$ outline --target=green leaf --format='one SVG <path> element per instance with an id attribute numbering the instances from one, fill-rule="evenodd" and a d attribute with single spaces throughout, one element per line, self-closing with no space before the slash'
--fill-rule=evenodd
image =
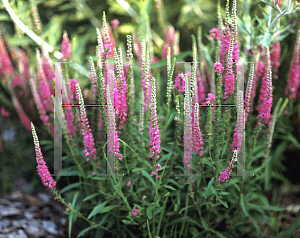
<path id="1" fill-rule="evenodd" d="M 219 202 L 221 202 L 227 209 L 228 207 L 228 206 L 227 202 L 224 201 L 220 199 Z"/>
<path id="2" fill-rule="evenodd" d="M 174 211 L 177 211 L 178 209 L 178 204 L 176 203 L 174 207 Z"/>
<path id="3" fill-rule="evenodd" d="M 142 170 L 142 174 L 155 186 L 156 185 L 153 179 L 152 178 L 146 171 Z"/>
<path id="4" fill-rule="evenodd" d="M 78 238 L 80 237 L 90 230 L 91 230 L 97 227 L 99 225 L 94 225 L 96 226 L 91 226 L 87 228 L 86 228 L 79 233 L 77 237 Z"/>
<path id="5" fill-rule="evenodd" d="M 247 208 L 247 204 L 245 198 L 243 194 L 240 194 L 240 196 L 241 206 L 243 211 L 247 218 L 249 216 Z"/>
<path id="6" fill-rule="evenodd" d="M 88 196 L 84 199 L 82 200 L 85 201 L 86 201 L 90 199 L 95 197 L 96 196 L 100 194 L 98 193 L 96 193 Z"/>
<path id="7" fill-rule="evenodd" d="M 152 219 L 152 211 L 154 208 L 154 206 L 151 206 L 147 208 L 146 212 L 149 219 Z"/>
<path id="8" fill-rule="evenodd" d="M 191 207 L 193 207 L 192 204 L 191 206 L 185 207 L 179 211 L 181 212 L 177 213 L 180 214 L 185 210 L 186 210 Z"/>
<path id="9" fill-rule="evenodd" d="M 300 145 L 296 138 L 295 138 L 290 132 L 287 136 L 287 137 L 300 151 Z"/>
<path id="10" fill-rule="evenodd" d="M 89 219 L 101 211 L 105 206 L 108 202 L 109 201 L 106 201 L 100 204 L 95 207 L 94 208 L 90 214 L 89 215 L 87 219 Z"/>
<path id="11" fill-rule="evenodd" d="M 73 188 L 80 186 L 81 183 L 78 182 L 78 183 L 71 184 L 67 186 L 60 191 L 60 195 L 61 194 L 65 192 L 68 191 Z"/>
<path id="12" fill-rule="evenodd" d="M 204 219 L 201 219 L 201 223 L 202 223 L 204 229 L 207 230 L 209 229 L 207 224 Z"/>
<path id="13" fill-rule="evenodd" d="M 227 238 L 224 236 L 220 233 L 216 231 L 211 229 L 206 229 L 209 231 L 217 235 L 219 236 L 217 237 L 223 238 Z"/>
<path id="14" fill-rule="evenodd" d="M 207 199 L 208 192 L 209 192 L 211 187 L 214 180 L 214 177 L 212 177 L 209 183 L 205 193 L 205 199 Z"/>
<path id="15" fill-rule="evenodd" d="M 264 179 L 265 177 L 264 183 L 265 181 L 265 187 L 266 191 L 269 191 L 270 187 L 270 182 L 271 176 L 270 172 L 271 173 L 270 163 L 266 164 L 265 174 Z"/>
<path id="16" fill-rule="evenodd" d="M 125 224 L 131 224 L 131 221 L 127 220 L 123 220 L 121 221 Z"/>
<path id="17" fill-rule="evenodd" d="M 98 212 L 100 213 L 104 213 L 109 211 L 115 208 L 116 207 L 118 207 L 118 205 L 112 205 L 110 206 L 105 207 L 100 211 Z"/>
<path id="18" fill-rule="evenodd" d="M 283 208 L 271 206 L 257 206 L 260 208 L 265 210 L 274 211 L 283 211 L 286 209 Z"/>
<path id="19" fill-rule="evenodd" d="M 163 187 L 173 190 L 177 190 L 171 186 L 167 185 L 163 185 Z"/>
<path id="20" fill-rule="evenodd" d="M 71 209 L 69 217 L 69 237 L 71 237 L 72 225 L 72 223 L 76 216 L 76 214 L 74 214 L 74 213 Z M 74 196 L 73 198 L 71 207 L 74 208 L 75 206 L 76 201 L 79 194 L 79 191 L 77 191 Z M 74 218 L 72 217 L 75 216 Z"/>
<path id="21" fill-rule="evenodd" d="M 175 113 L 177 112 L 173 111 L 171 115 L 170 115 L 167 123 L 166 126 L 168 126 L 174 118 L 175 117 Z"/>

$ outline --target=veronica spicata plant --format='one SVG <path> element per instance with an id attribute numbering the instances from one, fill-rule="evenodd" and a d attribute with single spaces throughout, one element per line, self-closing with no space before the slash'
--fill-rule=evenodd
<path id="1" fill-rule="evenodd" d="M 151 53 L 151 39 L 149 35 L 133 46 L 132 36 L 127 35 L 127 63 L 123 62 L 122 48 L 117 48 L 104 12 L 102 29 L 97 29 L 96 67 L 91 57 L 89 64 L 91 72 L 91 92 L 90 103 L 98 107 L 89 112 L 80 84 L 76 80 L 66 61 L 72 56 L 71 47 L 67 35 L 63 35 L 62 53 L 63 69 L 63 103 L 74 105 L 71 109 L 65 106 L 63 110 L 63 130 L 66 140 L 63 144 L 64 157 L 62 174 L 72 174 L 75 180 L 63 188 L 51 177 L 44 161 L 38 139 L 32 123 L 31 125 L 36 151 L 38 171 L 44 185 L 51 189 L 56 199 L 64 204 L 69 218 L 69 237 L 71 237 L 73 222 L 82 228 L 76 237 L 189 237 L 193 236 L 216 237 L 238 237 L 247 234 L 258 237 L 269 232 L 269 237 L 291 233 L 299 226 L 299 222 L 293 227 L 286 229 L 273 228 L 269 212 L 283 211 L 275 204 L 271 204 L 263 194 L 264 177 L 271 178 L 265 171 L 265 167 L 269 165 L 272 157 L 269 153 L 275 124 L 286 104 L 281 105 L 282 99 L 277 102 L 273 112 L 272 64 L 278 61 L 275 57 L 271 58 L 269 50 L 271 42 L 265 36 L 251 63 L 251 67 L 245 67 L 245 75 L 249 75 L 245 97 L 238 88 L 238 64 L 247 57 L 247 53 L 240 51 L 237 11 L 237 1 L 233 0 L 231 14 L 228 0 L 225 12 L 225 24 L 219 16 L 219 26 L 211 31 L 211 37 L 215 42 L 216 59 L 211 66 L 205 56 L 205 47 L 202 43 L 202 32 L 198 31 L 197 41 L 192 35 L 193 61 L 191 72 L 181 72 L 175 74 L 176 54 L 180 50 L 169 47 L 177 41 L 172 28 L 168 28 L 166 46 L 162 51 L 162 57 L 167 57 L 167 84 L 166 95 L 163 100 L 158 100 L 158 82 L 163 82 L 151 68 L 154 57 Z M 35 102 L 43 121 L 47 125 L 46 116 L 53 107 L 51 97 L 50 82 L 42 68 L 40 54 L 37 50 L 37 69 L 39 81 L 35 80 L 32 72 L 30 84 L 33 92 L 38 92 L 37 83 L 45 90 L 43 95 L 35 96 Z M 244 97 L 246 109 L 245 148 L 247 172 L 256 176 L 233 177 L 235 164 L 242 145 L 243 103 Z M 253 93 L 261 79 L 257 119 L 251 112 L 255 104 Z M 255 163 L 264 149 L 266 161 L 261 164 Z M 139 74 L 133 72 L 133 64 L 141 67 Z M 235 104 L 239 101 L 238 107 L 221 107 Z M 165 115 L 164 121 L 159 120 L 158 115 Z M 140 93 L 141 100 L 135 98 L 136 92 Z M 137 53 L 136 59 L 132 54 L 133 47 Z M 267 34 L 271 31 L 272 24 L 269 24 Z M 268 141 L 266 146 L 263 142 L 267 135 Z M 263 147 L 255 146 L 260 140 Z M 262 226 L 263 222 L 267 222 L 267 229 Z M 2 63 L 8 72 L 10 67 Z M 185 167 L 191 172 L 185 175 Z M 198 69 L 197 59 L 202 62 Z M 172 137 L 162 136 L 169 133 Z"/>

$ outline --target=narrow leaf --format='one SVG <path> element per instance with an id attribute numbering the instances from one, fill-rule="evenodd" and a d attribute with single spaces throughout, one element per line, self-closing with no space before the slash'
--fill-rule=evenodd
<path id="1" fill-rule="evenodd" d="M 208 192 L 209 192 L 211 187 L 214 180 L 214 177 L 212 177 L 209 183 L 205 193 L 205 199 L 207 199 Z"/>
<path id="2" fill-rule="evenodd" d="M 90 214 L 89 215 L 87 219 L 89 219 L 101 211 L 105 206 L 108 202 L 109 201 L 106 201 L 100 204 L 95 207 L 94 208 Z"/>

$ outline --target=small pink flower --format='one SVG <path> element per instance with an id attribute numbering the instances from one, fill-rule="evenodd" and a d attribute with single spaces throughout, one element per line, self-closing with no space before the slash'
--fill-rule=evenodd
<path id="1" fill-rule="evenodd" d="M 97 173 L 93 172 L 93 176 L 95 176 L 95 174 Z"/>
<path id="2" fill-rule="evenodd" d="M 223 73 L 221 72 L 225 69 L 224 68 L 221 63 L 217 62 L 213 64 L 215 65 L 213 66 L 215 70 L 216 73 Z"/>
<path id="3" fill-rule="evenodd" d="M 209 93 L 206 99 L 206 104 L 209 105 L 213 102 L 211 101 L 215 101 L 215 95 L 211 93 Z"/>
<path id="4" fill-rule="evenodd" d="M 156 171 L 152 171 L 151 175 L 152 173 L 152 175 L 156 175 Z"/>
<path id="5" fill-rule="evenodd" d="M 3 107 L 1 107 L 0 111 L 0 115 L 3 117 L 9 117 L 10 115 L 9 111 L 5 111 L 7 110 Z"/>
<path id="6" fill-rule="evenodd" d="M 132 212 L 133 217 L 134 216 L 137 216 L 139 212 L 139 210 L 138 209 L 134 209 Z"/>
<path id="7" fill-rule="evenodd" d="M 142 200 L 144 200 L 146 196 L 144 195 L 142 198 Z"/>
<path id="8" fill-rule="evenodd" d="M 185 92 L 185 75 L 182 73 L 178 74 L 178 75 L 175 80 L 175 83 L 174 88 L 179 92 Z"/>
<path id="9" fill-rule="evenodd" d="M 118 19 L 115 19 L 111 21 L 111 28 L 113 29 L 117 29 L 119 25 L 119 23 Z"/>
<path id="10" fill-rule="evenodd" d="M 212 28 L 210 31 L 210 37 L 212 37 L 213 39 L 217 38 L 215 39 L 220 40 L 220 34 L 219 29 L 215 28 Z"/>
<path id="11" fill-rule="evenodd" d="M 131 181 L 130 180 L 127 182 L 127 186 L 130 186 Z"/>
<path id="12" fill-rule="evenodd" d="M 156 177 L 159 178 L 162 176 L 160 175 L 158 176 Z"/>

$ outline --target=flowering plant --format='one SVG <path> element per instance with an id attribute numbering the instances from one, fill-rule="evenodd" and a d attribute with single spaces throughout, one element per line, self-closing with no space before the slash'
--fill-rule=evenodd
<path id="1" fill-rule="evenodd" d="M 173 29 L 168 27 L 167 49 L 162 48 L 162 56 L 167 58 L 167 84 L 166 95 L 162 100 L 158 100 L 160 87 L 164 82 L 150 66 L 155 60 L 149 30 L 142 42 L 127 35 L 127 63 L 123 63 L 123 52 L 121 47 L 117 49 L 103 12 L 102 29 L 97 29 L 96 65 L 91 57 L 89 62 L 90 76 L 89 105 L 84 98 L 81 86 L 74 76 L 66 60 L 72 56 L 71 47 L 68 37 L 64 33 L 61 54 L 62 73 L 62 102 L 64 106 L 61 112 L 64 137 L 63 150 L 63 169 L 57 179 L 62 180 L 66 174 L 74 175 L 74 181 L 63 188 L 52 178 L 44 161 L 34 124 L 30 123 L 34 140 L 38 173 L 44 185 L 52 191 L 55 197 L 66 206 L 66 213 L 69 217 L 69 237 L 75 220 L 84 227 L 77 236 L 112 237 L 166 237 L 168 232 L 170 237 L 195 236 L 212 236 L 216 237 L 239 236 L 250 233 L 256 236 L 269 232 L 270 237 L 294 232 L 299 223 L 287 229 L 274 228 L 268 212 L 283 211 L 284 209 L 270 203 L 262 193 L 264 184 L 266 191 L 270 186 L 270 176 L 266 170 L 271 164 L 272 157 L 269 153 L 276 122 L 285 108 L 287 100 L 281 106 L 282 98 L 278 99 L 273 111 L 273 74 L 272 65 L 278 66 L 278 56 L 270 53 L 270 41 L 265 40 L 252 58 L 253 62 L 246 70 L 248 77 L 245 100 L 241 88 L 239 64 L 249 55 L 240 53 L 236 13 L 237 2 L 234 0 L 230 16 L 229 1 L 227 1 L 224 27 L 219 10 L 219 30 L 213 30 L 217 57 L 214 64 L 210 66 L 204 56 L 201 31 L 198 31 L 197 40 L 192 35 L 193 47 L 193 60 L 192 69 L 183 73 L 175 62 L 178 50 L 171 50 L 171 44 L 176 42 Z M 53 95 L 39 57 L 37 52 L 37 65 L 41 94 L 35 89 L 33 72 L 31 87 L 41 118 L 50 131 L 54 131 L 54 123 L 50 122 L 47 112 L 53 110 Z M 246 176 L 245 170 L 242 178 L 231 175 L 243 169 L 237 156 L 246 153 L 246 169 L 256 176 Z M 133 72 L 134 48 L 141 67 L 140 80 Z M 249 113 L 254 109 L 257 81 L 262 77 L 256 110 L 258 116 Z M 296 49 L 292 69 L 291 78 L 296 76 L 299 54 Z M 288 87 L 294 93 L 297 85 L 292 78 Z M 256 146 L 257 141 L 263 141 L 267 137 L 267 145 L 263 144 Z M 265 160 L 262 164 L 256 162 L 263 155 Z M 136 91 L 140 91 L 140 100 L 136 100 Z M 268 222 L 267 229 L 261 225 L 264 221 Z M 246 141 L 244 147 L 243 138 L 253 138 Z M 4 72 L 9 69 L 3 64 Z M 118 23 L 113 21 L 114 29 Z M 246 112 L 244 118 L 244 99 Z M 236 161 L 237 171 L 233 169 Z M 198 59 L 202 62 L 198 68 Z M 162 113 L 166 117 L 160 120 Z M 173 75 L 176 77 L 174 86 Z M 172 105 L 173 100 L 177 106 Z"/>

